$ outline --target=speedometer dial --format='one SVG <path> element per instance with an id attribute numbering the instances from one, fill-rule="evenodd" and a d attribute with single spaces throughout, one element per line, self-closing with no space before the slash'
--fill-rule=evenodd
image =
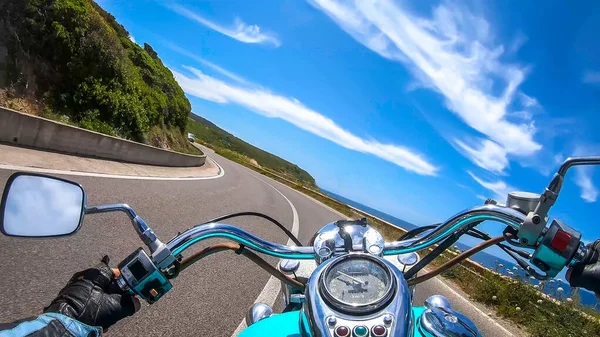
<path id="1" fill-rule="evenodd" d="M 322 281 L 323 296 L 330 301 L 333 306 L 343 311 L 358 313 L 371 311 L 386 303 L 391 296 L 392 290 L 392 277 L 388 267 L 376 259 L 364 257 L 348 257 L 332 263 L 324 274 Z"/>

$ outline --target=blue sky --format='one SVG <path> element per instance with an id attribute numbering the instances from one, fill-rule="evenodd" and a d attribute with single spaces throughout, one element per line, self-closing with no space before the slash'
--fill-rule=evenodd
<path id="1" fill-rule="evenodd" d="M 600 100 L 600 45 L 596 34 L 600 29 L 600 3 L 545 1 L 515 2 L 359 1 L 292 0 L 254 1 L 192 1 L 180 2 L 103 0 L 98 2 L 123 24 L 137 43 L 150 43 L 173 73 L 192 103 L 193 111 L 249 142 L 300 165 L 316 178 L 318 186 L 419 225 L 440 221 L 465 208 L 479 204 L 488 196 L 504 201 L 509 190 L 542 191 L 561 161 L 571 155 L 600 154 L 600 117 L 597 113 Z M 600 228 L 595 220 L 598 204 L 599 169 L 571 170 L 553 214 L 581 231 L 589 241 L 600 236 Z M 483 228 L 498 234 L 499 229 L 489 225 Z"/>

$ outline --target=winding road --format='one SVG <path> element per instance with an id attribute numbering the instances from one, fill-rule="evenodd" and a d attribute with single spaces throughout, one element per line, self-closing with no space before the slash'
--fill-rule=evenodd
<path id="1" fill-rule="evenodd" d="M 256 211 L 266 213 L 284 224 L 291 230 L 296 222 L 299 240 L 306 243 L 317 230 L 328 222 L 340 219 L 342 215 L 296 191 L 213 153 L 208 153 L 225 171 L 224 176 L 214 179 L 191 181 L 140 180 L 82 176 L 62 176 L 81 183 L 87 192 L 89 205 L 113 203 L 128 203 L 152 227 L 157 235 L 165 242 L 178 233 L 198 223 L 229 213 L 244 211 Z M 232 336 L 245 315 L 249 306 L 261 295 L 272 299 L 276 292 L 265 288 L 270 276 L 251 262 L 230 252 L 210 256 L 198 262 L 173 281 L 174 289 L 153 306 L 145 305 L 134 317 L 123 320 L 108 331 L 108 336 Z M 109 254 L 115 265 L 142 244 L 123 213 L 88 215 L 81 230 L 74 236 L 50 239 L 25 239 L 0 236 L 0 321 L 4 322 L 39 314 L 44 306 L 49 303 L 74 272 L 96 264 L 104 254 Z M 431 294 L 442 294 L 448 297 L 455 308 L 472 318 L 484 336 L 509 336 L 513 335 L 486 315 L 486 310 L 474 305 L 441 281 L 433 279 L 418 287 L 414 304 L 420 304 Z M 284 233 L 271 224 L 261 219 L 248 217 L 235 219 L 229 222 L 268 240 L 284 243 L 288 240 Z M 3 186 L 13 170 L 0 170 L 0 184 Z M 281 308 L 281 300 L 276 300 L 275 309 Z M 273 258 L 267 258 L 273 265 L 278 261 Z"/>

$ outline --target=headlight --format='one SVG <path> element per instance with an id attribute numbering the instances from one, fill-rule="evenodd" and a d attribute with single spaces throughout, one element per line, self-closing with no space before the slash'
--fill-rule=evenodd
<path id="1" fill-rule="evenodd" d="M 389 302 L 393 294 L 394 279 L 390 270 L 385 264 L 374 257 L 369 257 L 365 256 L 355 257 L 349 255 L 346 257 L 334 262 L 325 270 L 321 279 L 321 292 L 323 297 L 330 305 L 332 309 L 353 314 L 368 314 L 377 310 Z"/>

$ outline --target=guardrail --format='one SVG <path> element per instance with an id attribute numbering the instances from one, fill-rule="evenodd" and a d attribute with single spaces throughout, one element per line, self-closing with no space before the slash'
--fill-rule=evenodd
<path id="1" fill-rule="evenodd" d="M 199 156 L 190 155 L 163 149 L 87 130 L 16 111 L 8 108 L 0 107 L 0 142 L 15 145 L 70 154 L 107 159 L 131 163 L 175 167 L 192 167 L 205 165 L 206 155 Z"/>

